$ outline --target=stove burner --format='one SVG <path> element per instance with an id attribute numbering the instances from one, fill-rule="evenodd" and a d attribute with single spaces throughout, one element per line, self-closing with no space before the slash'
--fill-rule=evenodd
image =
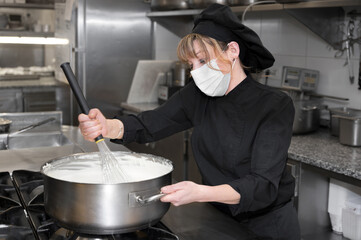
<path id="1" fill-rule="evenodd" d="M 14 186 L 4 185 L 0 185 L 0 195 L 1 197 L 9 199 L 19 203 L 18 205 L 20 205 L 20 201 L 18 197 L 17 192 Z"/>
<path id="2" fill-rule="evenodd" d="M 12 175 L 15 183 L 15 185 L 19 190 L 19 194 L 21 197 L 22 204 L 25 206 L 28 206 L 32 204 L 42 204 L 44 203 L 43 190 L 43 181 L 42 174 L 38 172 L 35 172 L 23 170 L 16 170 L 18 171 L 14 171 Z"/>
<path id="3" fill-rule="evenodd" d="M 35 240 L 35 238 L 31 229 L 30 228 L 14 226 L 8 226 L 6 227 L 0 227 L 0 239 L 23 240 Z"/>
<path id="4" fill-rule="evenodd" d="M 17 186 L 20 186 L 21 184 L 30 182 L 36 180 L 43 180 L 42 174 L 40 172 L 36 172 L 25 170 L 15 170 L 17 171 L 13 171 L 12 175 L 15 183 L 16 183 Z"/>
<path id="5" fill-rule="evenodd" d="M 29 225 L 28 221 L 25 214 L 24 209 L 20 206 L 16 206 L 18 207 L 12 207 L 4 211 L 0 214 L 0 224 L 10 225 L 17 226 L 21 226 L 28 227 Z"/>
<path id="6" fill-rule="evenodd" d="M 146 229 L 133 232 L 127 233 L 108 235 L 100 235 L 84 234 L 78 233 L 62 228 L 57 231 L 49 240 L 180 240 L 177 236 L 170 232 L 162 228 L 155 227 L 151 227 L 151 226 Z"/>
<path id="7" fill-rule="evenodd" d="M 0 175 L 0 185 L 12 185 L 12 182 L 9 172 L 1 172 Z"/>
<path id="8" fill-rule="evenodd" d="M 12 207 L 19 206 L 20 206 L 20 203 L 8 198 L 0 196 L 0 214 L 8 209 Z"/>

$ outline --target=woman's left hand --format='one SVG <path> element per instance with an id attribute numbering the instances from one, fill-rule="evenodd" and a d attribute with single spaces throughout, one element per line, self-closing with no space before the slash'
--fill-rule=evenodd
<path id="1" fill-rule="evenodd" d="M 175 184 L 166 186 L 162 188 L 161 187 L 161 192 L 166 194 L 168 194 L 161 198 L 162 203 L 163 202 L 169 202 L 173 204 L 174 206 L 178 206 L 198 201 L 200 200 L 201 192 L 201 186 L 203 186 L 190 181 L 184 181 Z"/>

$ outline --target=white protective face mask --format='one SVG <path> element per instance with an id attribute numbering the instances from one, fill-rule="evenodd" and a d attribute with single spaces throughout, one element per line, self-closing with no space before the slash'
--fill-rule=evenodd
<path id="1" fill-rule="evenodd" d="M 236 61 L 235 59 L 232 65 L 232 69 L 229 73 L 225 74 L 222 73 L 216 62 L 216 59 L 212 59 L 209 63 L 205 64 L 201 67 L 191 71 L 191 74 L 195 83 L 200 90 L 207 95 L 213 97 L 224 96 L 229 86 L 230 81 L 231 77 L 231 72 L 233 69 L 234 64 Z M 213 67 L 214 69 L 210 68 Z"/>

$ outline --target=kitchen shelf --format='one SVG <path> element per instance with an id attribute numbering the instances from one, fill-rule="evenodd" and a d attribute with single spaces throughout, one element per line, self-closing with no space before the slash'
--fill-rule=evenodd
<path id="1" fill-rule="evenodd" d="M 256 5 L 250 8 L 249 11 L 270 11 L 288 9 L 297 9 L 318 8 L 341 7 L 353 6 L 357 6 L 361 7 L 361 0 L 318 0 L 314 1 L 294 3 L 272 3 Z M 203 9 L 189 9 L 185 10 L 163 11 L 155 11 L 147 13 L 147 17 L 163 17 L 186 16 L 191 16 L 199 14 Z M 245 10 L 247 6 L 232 6 L 231 8 L 233 12 L 237 13 L 241 13 Z"/>
<path id="2" fill-rule="evenodd" d="M 181 10 L 163 11 L 157 11 L 149 12 L 147 13 L 147 17 L 157 17 L 174 16 L 186 16 L 193 15 L 197 15 L 204 9 L 188 9 L 186 10 Z"/>
<path id="3" fill-rule="evenodd" d="M 24 8 L 41 9 L 50 9 L 54 10 L 54 4 L 32 4 L 24 3 L 26 4 L 14 3 L 0 3 L 0 8 Z"/>
<path id="4" fill-rule="evenodd" d="M 19 37 L 54 37 L 54 32 L 42 32 L 24 31 L 11 31 L 7 30 L 3 31 L 0 30 L 0 36 Z"/>

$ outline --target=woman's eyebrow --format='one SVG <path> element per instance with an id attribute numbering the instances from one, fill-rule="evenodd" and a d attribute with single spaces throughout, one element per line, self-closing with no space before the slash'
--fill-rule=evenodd
<path id="1" fill-rule="evenodd" d="M 199 51 L 195 53 L 197 57 L 201 57 L 199 56 L 197 56 L 203 53 L 205 51 L 200 50 Z"/>

